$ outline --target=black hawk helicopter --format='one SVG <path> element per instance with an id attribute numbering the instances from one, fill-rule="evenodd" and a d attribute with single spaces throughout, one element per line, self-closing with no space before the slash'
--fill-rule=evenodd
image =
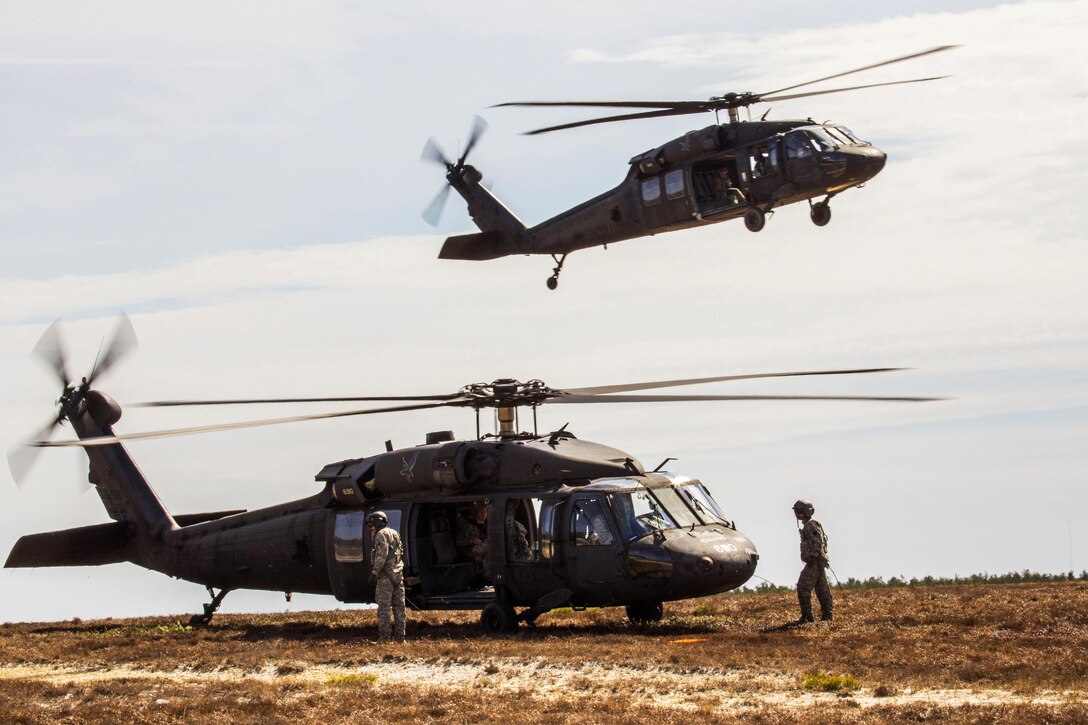
<path id="1" fill-rule="evenodd" d="M 141 405 L 161 406 L 350 401 L 398 402 L 391 406 L 133 434 L 115 435 L 122 407 L 92 384 L 136 343 L 132 327 L 123 317 L 113 340 L 88 377 L 71 384 L 56 323 L 48 329 L 34 351 L 49 363 L 62 387 L 57 417 L 27 445 L 13 450 L 8 459 L 16 482 L 24 479 L 34 453 L 51 446 L 82 446 L 89 459 L 89 477 L 113 522 L 20 537 L 7 559 L 5 567 L 91 566 L 127 562 L 206 586 L 211 600 L 190 622 L 207 625 L 228 592 L 239 588 L 332 595 L 344 602 L 374 602 L 375 588 L 368 582 L 370 543 L 364 518 L 375 510 L 384 511 L 404 542 L 407 600 L 418 609 L 479 609 L 485 632 L 509 632 L 555 607 L 624 606 L 632 622 L 659 621 L 663 602 L 714 594 L 740 587 L 753 575 L 760 555 L 699 480 L 662 470 L 667 460 L 652 471 L 618 448 L 578 439 L 565 428 L 542 434 L 536 430 L 536 410 L 540 405 L 676 401 L 807 400 L 923 401 L 935 398 L 851 396 L 644 394 L 645 390 L 743 379 L 874 373 L 893 368 L 765 373 L 563 389 L 552 388 L 539 381 L 500 380 L 469 385 L 449 395 L 165 401 Z M 467 407 L 477 411 L 477 439 L 458 442 L 450 431 L 428 433 L 425 444 L 368 455 L 325 464 L 314 478 L 322 486 L 315 495 L 263 509 L 170 514 L 124 447 L 125 441 L 316 419 L 438 408 Z M 459 528 L 470 524 L 467 512 L 486 512 L 484 547 L 467 551 L 459 544 Z M 485 407 L 497 410 L 497 433 L 479 436 L 479 414 Z M 70 423 L 78 441 L 47 441 L 56 425 Z M 533 432 L 518 432 L 518 409 L 533 410 Z"/>
<path id="2" fill-rule="evenodd" d="M 487 124 L 477 116 L 463 153 L 455 160 L 449 159 L 432 137 L 424 147 L 422 158 L 445 166 L 447 183 L 422 214 L 429 223 L 436 224 L 452 187 L 464 198 L 479 233 L 449 237 L 438 254 L 441 259 L 488 260 L 515 254 L 547 254 L 556 264 L 546 286 L 555 290 L 567 254 L 580 249 L 743 217 L 746 227 L 754 233 L 763 229 L 767 215 L 780 206 L 808 200 L 812 223 L 824 227 L 831 219 L 830 200 L 845 190 L 862 186 L 883 169 L 887 155 L 842 125 L 805 120 L 741 121 L 739 110 L 757 104 L 869 88 L 937 80 L 946 76 L 924 78 L 797 93 L 785 93 L 808 85 L 936 53 L 957 46 L 942 46 L 763 93 L 728 93 L 702 101 L 574 101 L 501 103 L 496 106 L 642 108 L 651 110 L 554 125 L 528 132 L 534 134 L 618 121 L 726 111 L 730 122 L 693 131 L 630 159 L 627 176 L 617 187 L 529 228 L 482 185 L 482 172 L 465 162 Z"/>

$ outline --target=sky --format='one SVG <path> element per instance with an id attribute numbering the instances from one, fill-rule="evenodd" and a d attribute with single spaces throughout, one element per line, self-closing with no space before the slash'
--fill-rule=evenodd
<path id="1" fill-rule="evenodd" d="M 0 1 L 0 248 L 1 442 L 7 451 L 34 434 L 55 411 L 56 380 L 28 354 L 51 321 L 63 319 L 72 368 L 87 371 L 120 310 L 132 319 L 141 346 L 99 383 L 122 404 L 149 399 L 446 393 L 472 382 L 512 377 L 566 387 L 757 372 L 893 366 L 905 371 L 854 378 L 750 381 L 705 386 L 705 393 L 923 395 L 950 398 L 927 404 L 766 402 L 543 407 L 539 424 L 625 450 L 651 468 L 670 455 L 670 470 L 700 478 L 761 552 L 760 578 L 792 585 L 800 569 L 792 501 L 808 497 L 826 529 L 838 579 L 1088 569 L 1088 344 L 1088 251 L 1081 189 L 1088 148 L 1077 122 L 1088 114 L 1088 4 L 1076 2 L 767 3 L 726 13 L 721 3 L 695 2 L 672 14 L 649 2 L 554 3 L 533 7 L 494 2 L 400 3 L 385 10 L 361 3 L 17 3 Z M 778 210 L 758 235 L 733 222 L 614 244 L 568 257 L 559 291 L 547 291 L 548 257 L 514 257 L 483 263 L 437 260 L 444 236 L 473 231 L 464 206 L 453 194 L 437 230 L 419 216 L 443 182 L 442 170 L 418 160 L 429 135 L 454 153 L 479 113 L 491 126 L 471 156 L 501 200 L 530 225 L 618 184 L 632 156 L 715 121 L 711 115 L 605 125 L 534 137 L 524 130 L 583 117 L 575 110 L 489 108 L 504 101 L 571 99 L 703 99 L 731 91 L 765 91 L 947 43 L 962 47 L 850 78 L 869 83 L 949 74 L 945 80 L 809 98 L 756 108 L 770 118 L 834 119 L 888 153 L 887 166 L 871 183 L 833 199 L 831 224 L 813 227 L 802 204 Z M 129 450 L 172 513 L 259 507 L 316 493 L 313 476 L 328 462 L 422 442 L 429 430 L 475 435 L 471 412 L 443 409 L 132 443 Z M 0 571 L 0 622 L 199 612 L 204 589 L 126 564 L 105 567 Z M 78 451 L 48 450 L 20 488 L 0 469 L 0 553 L 22 535 L 108 521 Z M 119 433 L 323 410 L 125 410 Z M 332 598 L 235 591 L 222 611 L 272 611 L 346 607 Z"/>

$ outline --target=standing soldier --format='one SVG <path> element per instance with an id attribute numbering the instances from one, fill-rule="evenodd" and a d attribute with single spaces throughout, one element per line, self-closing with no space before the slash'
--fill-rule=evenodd
<path id="1" fill-rule="evenodd" d="M 379 641 L 386 642 L 390 640 L 394 624 L 397 641 L 405 641 L 405 599 L 403 579 L 403 548 L 399 534 L 388 526 L 388 517 L 383 511 L 375 511 L 368 515 L 366 522 L 370 532 L 372 544 L 371 552 L 372 570 L 369 580 L 375 587 Z M 389 622 L 392 613 L 393 624 Z"/>
<path id="2" fill-rule="evenodd" d="M 833 601 L 825 570 L 830 565 L 827 548 L 827 537 L 820 523 L 812 518 L 814 507 L 810 501 L 799 500 L 792 506 L 796 519 L 804 525 L 799 529 L 800 539 L 800 556 L 805 565 L 798 580 L 797 591 L 801 613 L 798 624 L 810 623 L 814 621 L 811 599 L 811 595 L 814 588 L 821 608 L 821 621 L 831 621 L 833 617 Z"/>

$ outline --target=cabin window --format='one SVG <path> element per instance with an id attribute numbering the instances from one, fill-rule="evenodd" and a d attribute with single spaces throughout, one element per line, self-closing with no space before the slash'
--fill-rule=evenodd
<path id="1" fill-rule="evenodd" d="M 539 523 L 539 552 L 542 559 L 552 559 L 555 552 L 555 532 L 556 510 L 559 502 L 553 501 L 541 501 Z"/>
<path id="2" fill-rule="evenodd" d="M 699 483 L 693 483 L 680 486 L 677 490 L 705 523 L 729 523 L 717 503 L 703 485 Z"/>
<path id="3" fill-rule="evenodd" d="M 614 543 L 614 538 L 608 523 L 604 507 L 601 501 L 596 499 L 578 499 L 573 504 L 573 512 L 571 518 L 571 537 L 575 546 L 610 545 Z"/>
<path id="4" fill-rule="evenodd" d="M 360 510 L 337 514 L 335 522 L 334 537 L 334 551 L 335 559 L 340 562 L 364 562 L 363 535 L 366 513 Z"/>
<path id="5" fill-rule="evenodd" d="M 673 199 L 681 197 L 685 195 L 684 173 L 683 169 L 676 169 L 668 172 L 665 176 L 665 190 L 668 198 Z"/>
<path id="6" fill-rule="evenodd" d="M 645 490 L 640 490 L 630 493 L 613 493 L 608 496 L 625 540 L 630 541 L 646 535 L 656 530 L 676 527 L 675 522 L 658 502 Z"/>
<path id="7" fill-rule="evenodd" d="M 661 197 L 661 187 L 660 178 L 655 176 L 642 182 L 641 190 L 643 203 L 647 205 L 654 204 L 660 201 Z"/>

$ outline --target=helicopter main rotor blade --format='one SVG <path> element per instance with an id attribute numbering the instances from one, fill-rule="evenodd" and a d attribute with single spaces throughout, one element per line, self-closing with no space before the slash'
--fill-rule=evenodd
<path id="1" fill-rule="evenodd" d="M 92 383 L 97 377 L 105 373 L 122 358 L 138 346 L 138 343 L 133 325 L 127 316 L 123 312 L 119 317 L 113 336 L 103 355 L 97 360 L 87 380 L 88 384 Z"/>
<path id="2" fill-rule="evenodd" d="M 732 375 L 701 378 L 671 380 L 615 385 L 577 388 L 565 388 L 560 392 L 578 395 L 596 395 L 609 393 L 628 392 L 658 388 L 673 387 L 728 381 L 751 379 L 785 377 L 863 374 L 904 370 L 901 368 L 887 367 L 881 368 L 780 372 Z"/>
<path id="3" fill-rule="evenodd" d="M 649 395 L 581 395 L 561 396 L 544 400 L 545 404 L 621 403 L 717 401 L 766 401 L 770 400 L 785 401 L 805 400 L 814 401 L 874 401 L 897 402 L 927 402 L 943 400 L 945 398 L 893 396 L 832 396 L 810 395 Z"/>
<path id="4" fill-rule="evenodd" d="M 451 186 L 446 183 L 440 190 L 424 210 L 421 217 L 431 226 L 437 226 L 443 212 L 450 192 Z"/>
<path id="5" fill-rule="evenodd" d="M 645 108 L 655 108 L 668 109 L 693 108 L 697 107 L 701 110 L 708 105 L 706 101 L 548 101 L 544 102 L 507 102 L 494 105 L 492 108 L 507 107 L 562 107 Z"/>
<path id="6" fill-rule="evenodd" d="M 700 102 L 694 105 L 639 113 L 615 115 L 546 127 L 526 132 L 522 135 L 536 135 L 561 130 L 585 126 L 619 121 L 644 119 L 670 116 L 694 114 L 712 110 L 706 102 Z"/>
<path id="7" fill-rule="evenodd" d="M 880 67 L 917 58 L 958 47 L 958 45 L 943 45 L 922 51 L 864 66 L 816 79 L 759 94 L 764 100 L 771 100 L 766 97 L 775 94 L 813 84 Z"/>
<path id="8" fill-rule="evenodd" d="M 307 403 L 322 402 L 377 402 L 408 401 L 437 401 L 444 402 L 463 398 L 458 394 L 445 394 L 441 395 L 397 396 L 368 396 L 334 397 L 282 398 L 239 399 L 197 400 L 175 400 L 153 401 L 129 404 L 133 407 L 153 408 L 158 407 L 208 406 L 219 405 L 256 404 Z"/>
<path id="9" fill-rule="evenodd" d="M 878 83 L 824 90 L 806 92 L 781 96 L 768 96 L 760 98 L 762 102 L 774 102 L 821 95 L 878 87 L 925 82 L 947 78 L 950 76 L 937 76 L 924 78 Z"/>
<path id="10" fill-rule="evenodd" d="M 418 410 L 464 404 L 466 402 L 447 401 L 412 405 L 295 416 L 199 426 L 112 436 L 105 436 L 72 441 L 39 441 L 27 444 L 38 448 L 51 447 L 91 447 L 116 444 L 125 441 L 154 439 L 181 436 L 208 432 L 260 427 L 313 420 L 347 417 L 381 413 Z"/>
<path id="11" fill-rule="evenodd" d="M 63 388 L 67 386 L 71 380 L 67 366 L 65 350 L 60 330 L 60 319 L 53 322 L 42 335 L 32 351 L 32 355 L 37 357 L 46 363 L 53 372 Z"/>

